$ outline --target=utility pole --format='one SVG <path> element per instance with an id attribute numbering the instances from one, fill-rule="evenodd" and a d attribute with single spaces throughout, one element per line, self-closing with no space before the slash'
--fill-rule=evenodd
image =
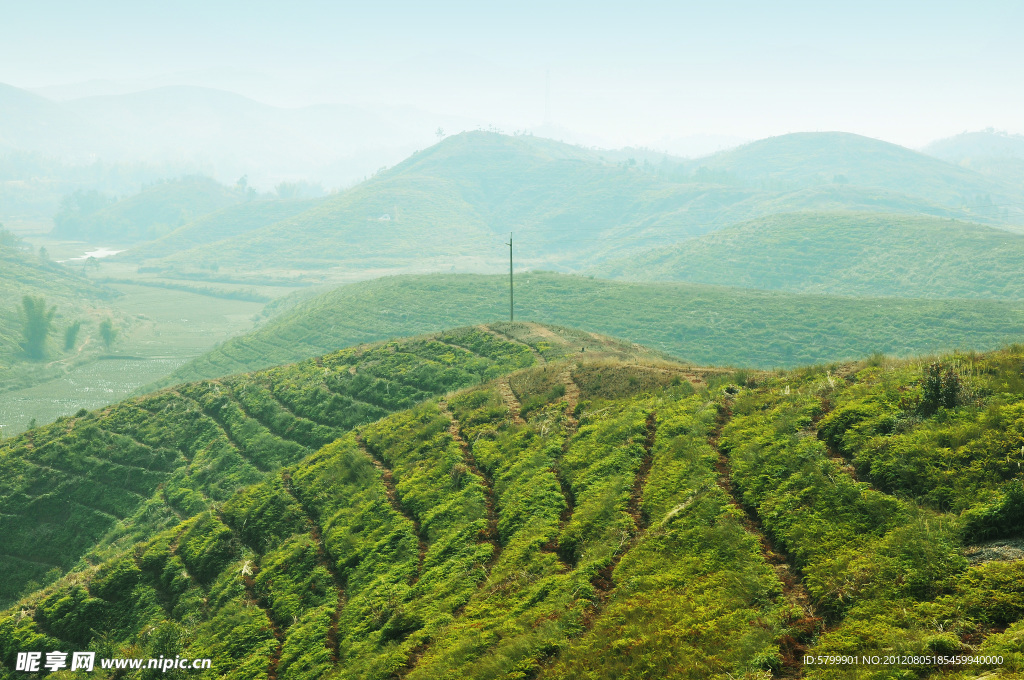
<path id="1" fill-rule="evenodd" d="M 509 261 L 509 272 L 510 294 L 510 322 L 514 322 L 514 299 L 513 276 L 513 250 L 512 245 L 513 241 L 511 231 L 509 243 L 504 244 L 509 246 L 510 250 Z"/>

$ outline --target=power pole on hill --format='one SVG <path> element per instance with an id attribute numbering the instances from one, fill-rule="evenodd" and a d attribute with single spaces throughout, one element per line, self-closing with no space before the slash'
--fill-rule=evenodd
<path id="1" fill-rule="evenodd" d="M 510 231 L 510 241 L 504 245 L 509 245 L 510 250 L 509 261 L 509 272 L 510 294 L 510 323 L 514 321 L 514 300 L 513 277 L 513 261 L 512 234 Z"/>

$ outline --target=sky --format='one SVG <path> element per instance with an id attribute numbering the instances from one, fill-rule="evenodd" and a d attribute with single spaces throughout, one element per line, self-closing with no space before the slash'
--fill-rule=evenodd
<path id="1" fill-rule="evenodd" d="M 703 136 L 715 139 L 753 139 L 796 131 L 841 129 L 913 147 L 965 131 L 989 128 L 1024 134 L 1024 2 L 646 2 L 407 2 L 392 0 L 371 3 L 249 0 L 103 1 L 91 2 L 0 0 L 0 81 L 56 98 L 137 90 L 165 84 L 188 84 L 227 89 L 276 106 L 297 107 L 320 103 L 405 107 L 463 117 L 509 132 L 551 124 L 602 146 L 639 145 L 669 149 L 674 140 Z"/>

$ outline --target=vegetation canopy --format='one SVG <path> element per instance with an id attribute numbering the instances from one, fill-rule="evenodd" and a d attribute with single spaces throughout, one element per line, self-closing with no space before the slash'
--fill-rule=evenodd
<path id="1" fill-rule="evenodd" d="M 698 368 L 586 333 L 532 324 L 495 324 L 351 349 L 270 371 L 184 385 L 38 429 L 4 442 L 1 511 L 8 609 L 0 615 L 0 677 L 13 678 L 16 651 L 86 648 L 108 657 L 210 657 L 217 676 L 284 678 L 642 678 L 654 677 L 963 678 L 1024 673 L 1022 568 L 1024 348 L 905 361 L 887 358 L 769 373 Z M 807 656 L 897 656 L 891 664 L 855 668 L 803 662 Z M 64 505 L 39 485 L 40 474 L 60 481 Z M 920 659 L 981 657 L 973 665 Z"/>

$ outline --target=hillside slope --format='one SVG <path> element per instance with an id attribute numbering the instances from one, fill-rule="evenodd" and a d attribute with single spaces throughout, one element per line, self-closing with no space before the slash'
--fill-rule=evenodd
<path id="1" fill-rule="evenodd" d="M 119 259 L 134 261 L 165 256 L 169 253 L 205 245 L 247 233 L 295 216 L 314 207 L 319 200 L 264 200 L 247 201 L 204 214 L 164 235 L 131 248 L 119 255 Z"/>
<path id="2" fill-rule="evenodd" d="M 997 224 L 1014 223 L 1024 212 L 991 214 L 975 209 L 978 195 L 1001 204 L 1020 201 L 1020 189 L 891 144 L 849 135 L 814 134 L 794 140 L 776 138 L 693 162 L 665 159 L 653 164 L 528 136 L 475 132 L 456 135 L 292 218 L 202 247 L 173 252 L 150 265 L 184 273 L 215 265 L 242 273 L 259 261 L 265 270 L 335 269 L 345 273 L 375 271 L 487 271 L 502 266 L 507 233 L 514 232 L 523 264 L 572 271 L 594 262 L 716 230 L 742 220 L 795 210 L 861 210 L 920 213 Z M 812 161 L 797 163 L 805 146 Z"/>
<path id="3" fill-rule="evenodd" d="M 871 677 L 1014 677 L 1024 671 L 1024 562 L 1021 558 L 1024 481 L 1020 460 L 1023 352 L 1019 346 L 989 355 L 947 357 L 937 362 L 877 361 L 775 374 L 734 374 L 708 384 L 688 368 L 584 356 L 541 363 L 534 347 L 512 343 L 493 348 L 535 360 L 526 368 L 367 423 L 300 460 L 286 461 L 218 503 L 201 496 L 157 533 L 115 545 L 45 589 L 28 594 L 0 615 L 0 678 L 14 678 L 15 652 L 90 649 L 101 659 L 209 658 L 215 675 L 232 678 L 688 678 L 845 677 L 816 657 L 886 656 L 867 670 Z M 230 424 L 246 391 L 239 387 L 209 405 Z M 310 421 L 329 428 L 336 410 L 309 410 Z"/>
<path id="4" fill-rule="evenodd" d="M 245 200 L 245 192 L 237 188 L 229 188 L 208 177 L 195 175 L 156 183 L 131 196 L 110 203 L 96 210 L 80 210 L 74 195 L 64 202 L 61 210 L 54 218 L 53 234 L 59 237 L 122 244 L 153 239 L 164 235 L 201 216 Z"/>
<path id="5" fill-rule="evenodd" d="M 520 367 L 573 352 L 582 336 L 597 355 L 660 362 L 656 354 L 611 340 L 562 330 L 520 325 L 462 329 L 390 343 L 357 347 L 289 366 L 223 380 L 187 384 L 91 413 L 85 411 L 0 442 L 0 569 L 6 576 L 0 584 L 0 602 L 7 602 L 31 582 L 68 569 L 84 556 L 96 555 L 156 530 L 209 500 L 222 501 L 241 486 L 254 483 L 284 465 L 290 465 L 356 426 L 411 406 L 428 397 L 485 380 Z M 523 342 L 502 334 L 515 333 Z"/>
<path id="6" fill-rule="evenodd" d="M 677 244 L 608 263 L 593 270 L 598 274 L 630 280 L 667 281 L 671 280 L 775 290 L 855 296 L 891 296 L 917 298 L 972 298 L 1021 300 L 1024 296 L 1024 284 L 1018 274 L 1024 267 L 1024 236 L 980 225 L 929 217 L 864 213 L 807 213 L 782 214 L 747 222 Z"/>
<path id="7" fill-rule="evenodd" d="M 1024 319 L 1024 306 L 1015 302 L 839 297 L 750 290 L 685 283 L 628 283 L 531 271 L 515 276 L 516 318 L 578 328 L 617 337 L 701 364 L 740 365 L 768 368 L 838 360 L 876 352 L 905 355 L 963 347 L 992 348 L 1019 338 Z M 392 277 L 342 286 L 300 303 L 249 334 L 231 340 L 185 365 L 159 384 L 164 385 L 251 370 L 333 350 L 346 345 L 427 332 L 446 327 L 489 322 L 508 315 L 508 280 L 506 276 L 448 275 Z"/>
<path id="8" fill-rule="evenodd" d="M 764 139 L 700 160 L 701 165 L 712 171 L 731 173 L 742 179 L 800 187 L 834 183 L 880 188 L 922 198 L 943 206 L 973 208 L 978 216 L 972 219 L 986 221 L 992 217 L 990 203 L 1012 204 L 1010 214 L 1018 223 L 1024 211 L 1020 204 L 1020 188 L 1012 182 L 986 176 L 921 153 L 878 140 L 843 132 L 800 132 Z"/>
<path id="9" fill-rule="evenodd" d="M 924 153 L 982 174 L 998 178 L 1004 181 L 1024 182 L 1024 136 L 989 130 L 970 132 L 935 141 L 922 149 Z M 998 211 L 999 207 L 995 206 L 992 211 Z"/>

